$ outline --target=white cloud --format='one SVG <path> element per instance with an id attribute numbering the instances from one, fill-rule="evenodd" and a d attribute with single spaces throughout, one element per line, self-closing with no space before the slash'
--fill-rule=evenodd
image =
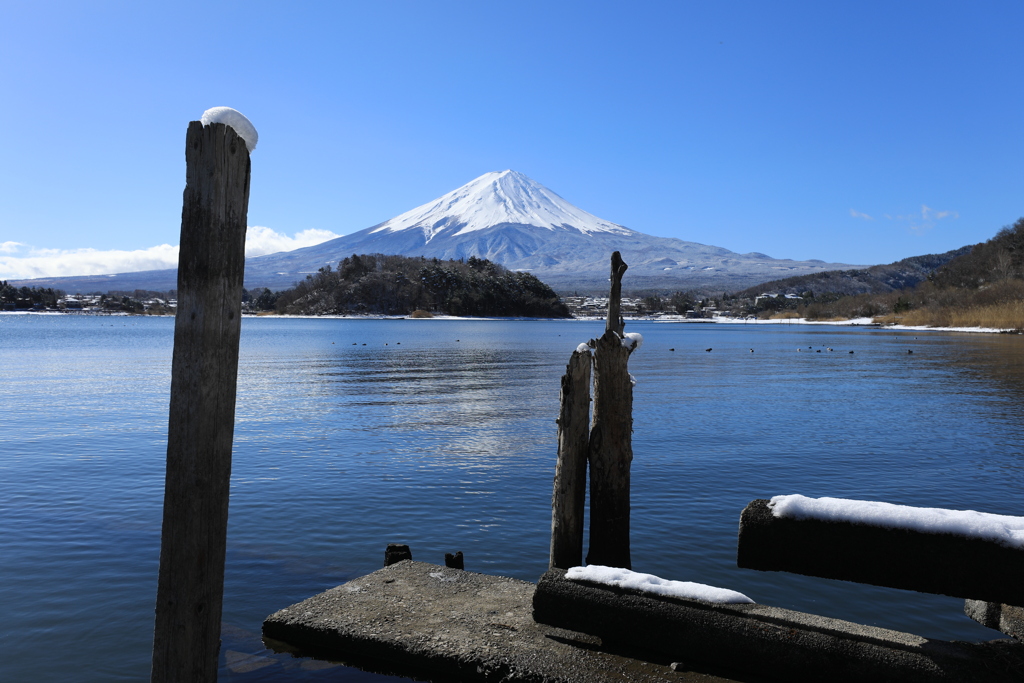
<path id="1" fill-rule="evenodd" d="M 960 217 L 958 212 L 953 210 L 936 210 L 922 204 L 919 214 L 915 213 L 893 216 L 889 214 L 883 214 L 886 219 L 901 221 L 905 222 L 909 231 L 918 235 L 924 235 L 933 229 L 936 225 L 938 221 L 949 218 L 954 220 Z"/>
<path id="2" fill-rule="evenodd" d="M 959 218 L 958 212 L 946 210 L 947 211 L 938 211 L 922 204 L 921 211 L 922 219 L 926 221 L 935 220 L 940 220 L 949 217 L 954 219 Z"/>
<path id="3" fill-rule="evenodd" d="M 2 252 L 11 256 L 0 255 L 0 280 L 15 280 L 45 277 L 108 274 L 177 267 L 178 247 L 165 244 L 141 250 L 108 250 L 104 251 L 88 248 L 68 250 L 38 248 L 19 243 L 16 248 Z"/>
<path id="4" fill-rule="evenodd" d="M 859 212 L 850 207 L 849 212 L 851 216 L 856 218 L 860 218 L 871 221 L 875 220 L 873 217 L 865 213 Z"/>
<path id="5" fill-rule="evenodd" d="M 166 244 L 138 250 L 100 250 L 85 248 L 68 250 L 36 247 L 22 243 L 9 241 L 0 243 L 0 280 L 17 280 L 52 277 L 96 275 L 173 268 L 177 267 L 179 247 Z M 247 228 L 245 255 L 250 257 L 311 246 L 340 236 L 330 231 L 310 229 L 299 232 L 293 238 L 265 227 L 256 226 Z"/>
<path id="6" fill-rule="evenodd" d="M 289 251 L 318 244 L 341 236 L 328 230 L 308 229 L 297 233 L 292 237 L 276 232 L 269 228 L 261 226 L 250 226 L 247 230 L 245 251 L 247 258 L 285 251 Z"/>

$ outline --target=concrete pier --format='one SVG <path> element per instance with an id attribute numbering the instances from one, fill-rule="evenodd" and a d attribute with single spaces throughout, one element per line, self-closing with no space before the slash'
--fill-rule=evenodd
<path id="1" fill-rule="evenodd" d="M 438 682 L 480 681 L 558 683 L 602 683 L 606 681 L 705 683 L 788 681 L 851 683 L 870 681 L 897 683 L 1010 683 L 1024 680 L 1024 645 L 1011 639 L 979 643 L 932 641 L 919 636 L 756 604 L 718 605 L 695 600 L 669 598 L 564 578 L 565 570 L 549 569 L 538 584 L 409 560 L 403 560 L 274 613 L 263 624 L 264 643 L 270 649 L 342 663 L 373 671 Z"/>
<path id="2" fill-rule="evenodd" d="M 504 577 L 491 576 L 406 559 L 279 611 L 265 619 L 263 629 L 265 644 L 270 648 L 337 661 L 371 670 L 436 681 L 514 681 L 556 683 L 600 683 L 604 681 L 634 681 L 640 683 L 724 683 L 734 679 L 686 669 L 661 656 L 628 656 L 637 652 L 605 649 L 597 637 L 534 622 L 532 602 L 536 584 Z M 743 681 L 763 680 L 744 676 Z"/>

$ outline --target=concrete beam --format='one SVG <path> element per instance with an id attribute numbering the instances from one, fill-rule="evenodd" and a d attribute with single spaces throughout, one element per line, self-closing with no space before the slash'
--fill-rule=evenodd
<path id="1" fill-rule="evenodd" d="M 737 560 L 738 567 L 769 571 L 779 571 L 1014 605 L 1024 604 L 1024 550 L 1004 546 L 992 541 L 949 534 L 936 534 L 842 522 L 775 517 L 764 498 L 751 502 L 741 513 Z"/>
<path id="2" fill-rule="evenodd" d="M 865 681 L 903 683 L 996 683 L 1020 681 L 1024 665 L 1024 645 L 1008 640 L 977 644 L 928 640 L 919 636 L 756 604 L 724 605 L 664 597 L 592 583 L 566 580 L 564 570 L 552 569 L 542 576 L 533 599 L 533 615 L 537 622 L 598 636 L 606 648 L 611 645 L 657 652 L 674 661 L 730 666 L 733 671 L 793 682 L 861 683 Z"/>
<path id="3" fill-rule="evenodd" d="M 997 630 L 1005 634 L 1010 635 L 1020 641 L 1024 640 L 1024 607 L 974 600 L 966 600 L 964 609 L 965 614 L 984 626 Z"/>

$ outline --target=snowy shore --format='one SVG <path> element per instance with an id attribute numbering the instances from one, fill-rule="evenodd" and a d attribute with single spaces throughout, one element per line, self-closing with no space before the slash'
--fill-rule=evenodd
<path id="1" fill-rule="evenodd" d="M 689 319 L 678 316 L 663 316 L 655 318 L 646 317 L 638 318 L 627 318 L 625 322 L 640 321 L 648 321 L 660 323 L 693 324 L 725 324 L 748 325 L 802 325 L 867 327 L 888 330 L 900 330 L 930 332 L 1003 333 L 1013 333 L 1017 330 L 1008 329 L 973 327 L 935 327 L 877 323 L 871 318 L 867 317 L 836 321 L 820 321 L 801 318 L 777 319 L 759 319 L 718 316 L 711 318 Z"/>
<path id="2" fill-rule="evenodd" d="M 629 317 L 625 319 L 626 323 L 651 322 L 662 324 L 721 324 L 744 325 L 800 325 L 865 327 L 888 330 L 898 330 L 928 332 L 997 333 L 1020 333 L 1013 329 L 970 327 L 933 327 L 875 323 L 872 318 L 858 318 L 840 321 L 818 321 L 801 318 L 781 319 L 760 319 L 738 318 L 721 316 L 695 319 L 678 316 L 662 316 L 658 317 Z M 365 315 L 266 315 L 243 313 L 243 317 L 266 317 L 292 319 L 320 319 L 393 320 L 414 319 L 407 316 Z M 430 318 L 418 318 L 417 320 L 481 321 L 486 320 L 502 321 L 517 320 L 542 320 L 563 321 L 572 320 L 585 322 L 604 321 L 604 316 L 587 316 L 570 319 L 558 318 L 485 318 L 435 315 Z M 47 311 L 0 311 L 0 315 L 84 315 L 121 316 L 133 315 L 123 312 L 87 312 L 81 311 L 69 312 Z M 152 315 L 152 317 L 174 317 L 174 314 Z"/>

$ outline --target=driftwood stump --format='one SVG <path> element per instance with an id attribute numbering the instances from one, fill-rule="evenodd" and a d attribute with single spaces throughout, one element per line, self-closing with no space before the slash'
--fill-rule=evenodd
<path id="1" fill-rule="evenodd" d="M 624 325 L 620 312 L 621 280 L 627 268 L 619 253 L 614 251 L 611 260 L 611 284 L 606 331 L 596 343 L 595 356 L 593 426 L 591 430 L 589 447 L 590 483 L 590 543 L 586 563 L 631 569 L 629 542 L 632 411 L 632 381 L 626 366 L 631 350 L 622 344 Z"/>
<path id="2" fill-rule="evenodd" d="M 631 442 L 632 424 L 632 380 L 626 366 L 634 346 L 623 344 L 624 324 L 621 314 L 621 278 L 628 268 L 618 252 L 613 252 L 611 262 L 611 287 L 605 333 L 597 340 L 590 340 L 589 349 L 574 351 L 562 380 L 558 424 L 558 455 L 552 502 L 552 532 L 549 567 L 566 569 L 581 564 L 585 502 L 585 482 L 588 463 L 590 470 L 590 545 L 586 563 L 631 568 L 629 544 Z M 593 374 L 593 422 L 589 421 L 590 387 Z"/>
<path id="3" fill-rule="evenodd" d="M 611 255 L 610 291 L 607 317 L 606 322 L 606 331 L 615 331 L 621 338 L 624 333 L 624 323 L 621 313 L 621 280 L 628 267 L 621 257 L 620 252 L 616 251 Z"/>
<path id="4" fill-rule="evenodd" d="M 629 350 L 614 331 L 608 330 L 597 342 L 594 377 L 594 420 L 589 443 L 590 483 L 590 542 L 586 563 L 631 569 L 629 542 L 631 444 L 632 422 L 632 384 L 627 368 Z"/>
<path id="5" fill-rule="evenodd" d="M 166 477 L 152 672 L 153 683 L 216 681 L 219 651 L 229 494 L 244 263 L 244 249 L 250 181 L 250 158 L 244 141 L 231 127 L 218 123 L 205 126 L 195 120 L 189 124 L 186 142 L 187 184 L 184 192 L 178 275 L 178 305 L 174 334 Z"/>
<path id="6" fill-rule="evenodd" d="M 582 565 L 587 462 L 589 449 L 590 414 L 590 392 L 592 357 L 589 350 L 573 352 L 561 381 L 560 412 L 558 419 L 558 452 L 552 501 L 552 525 L 549 567 L 567 568 Z"/>

